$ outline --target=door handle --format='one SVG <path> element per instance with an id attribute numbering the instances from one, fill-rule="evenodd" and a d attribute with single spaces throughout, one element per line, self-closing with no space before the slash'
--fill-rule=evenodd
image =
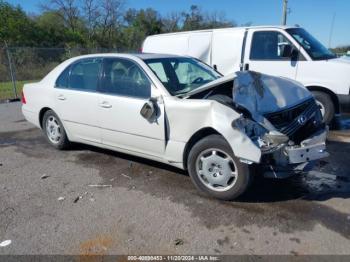
<path id="1" fill-rule="evenodd" d="M 248 71 L 249 69 L 249 64 L 247 62 L 244 66 L 244 71 Z"/>
<path id="2" fill-rule="evenodd" d="M 59 94 L 57 98 L 60 100 L 66 100 L 66 97 L 65 96 L 61 94 L 60 96 Z"/>
<path id="3" fill-rule="evenodd" d="M 104 102 L 100 103 L 100 107 L 105 108 L 113 108 L 111 107 L 113 106 L 106 101 L 102 101 Z"/>

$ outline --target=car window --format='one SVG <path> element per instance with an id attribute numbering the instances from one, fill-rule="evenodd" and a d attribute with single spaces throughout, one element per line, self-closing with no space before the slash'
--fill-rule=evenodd
<path id="1" fill-rule="evenodd" d="M 288 45 L 293 46 L 291 42 L 282 34 L 278 32 L 274 31 L 257 31 L 259 32 L 254 32 L 252 42 L 250 57 L 250 59 L 255 60 L 284 60 L 289 59 L 282 56 L 284 48 Z"/>
<path id="2" fill-rule="evenodd" d="M 72 89 L 88 91 L 97 91 L 98 87 L 99 77 L 101 69 L 102 64 L 102 60 L 99 58 L 95 58 L 91 59 L 85 59 L 72 65 L 69 78 L 68 88 Z"/>
<path id="3" fill-rule="evenodd" d="M 154 58 L 144 60 L 146 63 L 152 70 L 163 84 L 166 89 L 173 95 L 179 95 L 184 94 L 193 90 L 220 77 L 220 75 L 208 66 L 197 60 L 191 58 L 179 57 L 175 57 L 173 58 Z"/>
<path id="4" fill-rule="evenodd" d="M 64 70 L 57 79 L 55 86 L 55 87 L 60 88 L 66 88 L 68 87 L 68 83 L 70 68 L 70 66 Z"/>
<path id="5" fill-rule="evenodd" d="M 167 76 L 162 63 L 160 62 L 156 62 L 154 63 L 150 63 L 149 66 L 154 73 L 155 73 L 162 83 L 167 83 L 169 80 Z"/>
<path id="6" fill-rule="evenodd" d="M 149 98 L 151 95 L 151 85 L 149 80 L 142 69 L 134 62 L 126 59 L 114 58 L 108 58 L 104 60 L 104 75 L 101 88 L 101 92 L 110 94 L 126 96 L 140 98 Z"/>

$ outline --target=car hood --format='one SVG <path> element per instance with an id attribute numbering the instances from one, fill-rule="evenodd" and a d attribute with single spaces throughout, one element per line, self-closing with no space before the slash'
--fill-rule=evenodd
<path id="1" fill-rule="evenodd" d="M 232 81 L 233 83 L 232 95 L 233 101 L 236 105 L 243 107 L 250 111 L 251 113 L 256 112 L 262 114 L 279 111 L 298 104 L 312 97 L 311 93 L 300 83 L 286 78 L 271 76 L 252 71 L 246 71 L 240 72 L 240 71 L 217 79 L 194 90 L 186 94 L 186 99 L 194 95 Z"/>
<path id="2" fill-rule="evenodd" d="M 306 100 L 312 97 L 311 93 L 301 84 L 295 81 L 285 78 L 272 76 L 250 71 L 245 71 L 243 72 L 237 72 L 233 84 L 232 98 L 235 104 L 245 108 L 253 114 L 257 113 L 264 114 L 283 110 L 301 103 Z"/>
<path id="3" fill-rule="evenodd" d="M 337 58 L 335 59 L 327 60 L 327 62 L 332 63 L 337 63 L 350 65 L 350 57 L 345 56 L 343 57 Z"/>
<path id="4" fill-rule="evenodd" d="M 186 98 L 204 91 L 209 90 L 225 83 L 232 81 L 233 85 L 232 90 L 232 99 L 236 107 L 240 107 L 248 110 L 251 115 L 252 119 L 261 124 L 266 128 L 270 130 L 275 129 L 270 122 L 266 119 L 264 115 L 273 112 L 281 111 L 299 104 L 313 97 L 312 94 L 301 84 L 295 81 L 285 78 L 267 75 L 252 71 L 243 71 L 217 79 L 187 94 Z"/>

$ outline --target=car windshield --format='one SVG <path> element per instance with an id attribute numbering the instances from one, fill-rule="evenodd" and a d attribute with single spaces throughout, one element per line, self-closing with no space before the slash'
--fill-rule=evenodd
<path id="1" fill-rule="evenodd" d="M 172 57 L 170 58 L 154 58 L 144 60 L 145 62 L 156 75 L 163 84 L 166 87 L 170 94 L 177 96 L 191 91 L 222 76 L 213 69 L 207 65 L 197 60 L 191 58 L 181 57 Z"/>
<path id="2" fill-rule="evenodd" d="M 292 28 L 286 30 L 304 49 L 311 57 L 314 60 L 323 60 L 336 58 L 336 55 L 331 52 L 331 51 L 321 44 L 321 43 L 305 30 L 301 28 Z"/>

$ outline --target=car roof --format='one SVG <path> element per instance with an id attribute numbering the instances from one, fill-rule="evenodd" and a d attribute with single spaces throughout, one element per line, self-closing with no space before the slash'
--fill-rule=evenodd
<path id="1" fill-rule="evenodd" d="M 97 54 L 93 54 L 83 55 L 72 58 L 72 60 L 77 60 L 85 58 L 105 57 L 111 57 L 130 58 L 137 58 L 142 60 L 153 59 L 170 58 L 181 57 L 185 57 L 187 56 L 182 56 L 167 54 L 163 54 L 143 53 L 95 53 Z"/>

